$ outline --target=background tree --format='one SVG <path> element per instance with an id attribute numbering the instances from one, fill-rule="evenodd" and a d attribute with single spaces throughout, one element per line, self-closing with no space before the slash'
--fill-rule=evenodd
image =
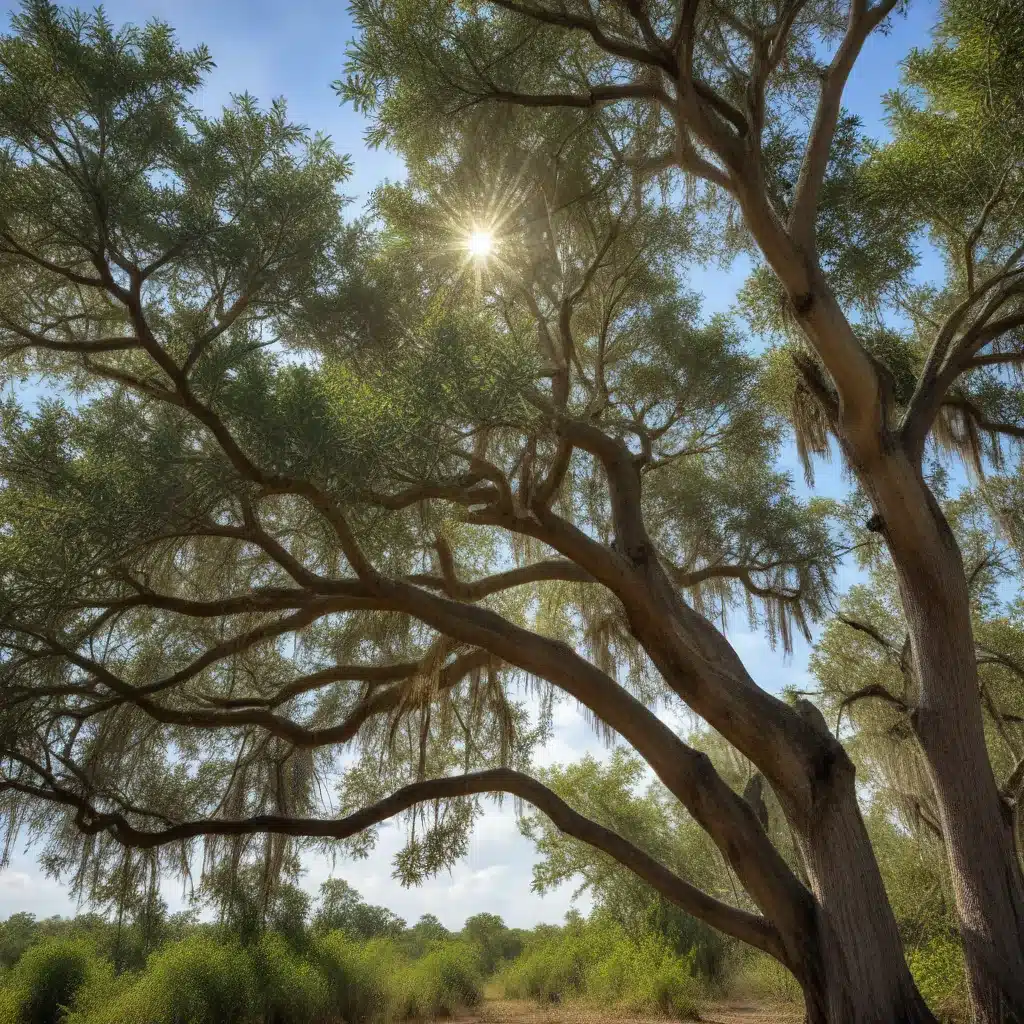
<path id="1" fill-rule="evenodd" d="M 383 937 L 396 937 L 407 929 L 405 922 L 386 907 L 367 904 L 353 887 L 343 879 L 331 878 L 321 884 L 319 905 L 313 920 L 314 929 L 321 932 L 341 930 L 352 937 L 365 940 Z"/>
<path id="2" fill-rule="evenodd" d="M 505 961 L 514 959 L 522 952 L 524 943 L 521 937 L 515 932 L 507 927 L 500 916 L 485 912 L 474 915 L 466 919 L 460 934 L 463 938 L 477 945 L 481 951 L 481 968 L 488 977 Z"/>
<path id="3" fill-rule="evenodd" d="M 658 782 L 642 787 L 646 774 L 643 760 L 617 749 L 606 766 L 588 757 L 573 765 L 551 768 L 539 774 L 542 781 L 587 816 L 629 839 L 682 878 L 719 899 L 753 909 L 719 851 L 694 821 Z M 523 832 L 534 841 L 541 859 L 534 867 L 533 886 L 542 893 L 573 879 L 578 882 L 577 895 L 585 891 L 592 897 L 596 909 L 622 925 L 631 935 L 661 934 L 681 956 L 693 955 L 697 972 L 710 982 L 720 981 L 724 975 L 727 944 L 723 936 L 665 899 L 634 874 L 594 848 L 565 836 L 546 818 L 536 815 L 523 818 Z"/>
<path id="4" fill-rule="evenodd" d="M 873 804 L 926 844 L 945 844 L 934 790 L 914 737 L 911 720 L 919 689 L 905 648 L 907 630 L 890 564 L 871 557 L 870 546 L 860 549 L 870 570 L 869 582 L 852 588 L 844 598 L 837 617 L 828 624 L 810 664 L 819 685 L 818 697 L 823 711 L 839 730 L 845 726 L 854 729 L 847 746 L 858 765 L 858 773 L 871 787 Z M 985 480 L 980 487 L 944 502 L 944 513 L 955 532 L 969 570 L 976 655 L 986 737 L 992 763 L 1008 815 L 1012 817 L 1018 849 L 1022 848 L 1017 810 L 1020 798 L 1024 694 L 1019 657 L 1022 642 L 1019 588 L 1020 564 L 1013 540 L 1017 515 L 1013 495 L 1018 485 L 1014 476 Z M 1001 522 L 992 517 L 996 508 Z"/>

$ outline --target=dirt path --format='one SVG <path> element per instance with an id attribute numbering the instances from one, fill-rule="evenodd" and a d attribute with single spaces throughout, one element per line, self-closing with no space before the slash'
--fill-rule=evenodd
<path id="1" fill-rule="evenodd" d="M 526 1001 L 494 999 L 486 999 L 484 1003 L 470 1014 L 459 1018 L 457 1024 L 666 1024 L 664 1018 L 644 1018 L 611 1013 L 602 1013 L 598 1010 L 573 1004 L 547 1007 Z M 701 1009 L 701 1020 L 706 1024 L 801 1024 L 804 1015 L 793 1007 L 767 1007 L 737 1002 L 707 1005 Z"/>
<path id="2" fill-rule="evenodd" d="M 780 1007 L 776 1008 L 741 1004 L 737 1003 L 716 1005 L 705 1007 L 701 1013 L 701 1020 L 708 1024 L 799 1024 L 803 1019 L 803 1013 L 790 1007 Z"/>

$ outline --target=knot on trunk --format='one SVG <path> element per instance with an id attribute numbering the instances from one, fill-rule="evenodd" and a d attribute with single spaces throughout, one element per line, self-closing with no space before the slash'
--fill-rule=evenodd
<path id="1" fill-rule="evenodd" d="M 811 309 L 815 301 L 815 297 L 812 291 L 792 297 L 792 303 L 795 313 L 800 316 L 805 316 Z"/>
<path id="2" fill-rule="evenodd" d="M 871 532 L 882 534 L 885 530 L 885 524 L 884 520 L 880 514 L 874 513 L 865 524 L 865 529 Z"/>
<path id="3" fill-rule="evenodd" d="M 612 548 L 631 562 L 634 566 L 642 567 L 648 564 L 650 557 L 650 549 L 647 544 L 640 542 L 629 544 L 616 537 L 612 544 Z"/>

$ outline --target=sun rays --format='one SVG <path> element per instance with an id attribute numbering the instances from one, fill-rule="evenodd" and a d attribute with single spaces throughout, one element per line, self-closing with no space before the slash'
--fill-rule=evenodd
<path id="1" fill-rule="evenodd" d="M 480 260 L 485 260 L 492 254 L 496 246 L 495 236 L 491 230 L 480 228 L 473 228 L 466 239 L 466 250 L 473 259 Z"/>

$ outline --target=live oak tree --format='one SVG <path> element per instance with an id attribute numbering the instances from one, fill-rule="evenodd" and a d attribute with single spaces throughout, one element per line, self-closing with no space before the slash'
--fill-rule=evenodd
<path id="1" fill-rule="evenodd" d="M 204 51 L 180 52 L 164 27 L 116 32 L 99 16 L 68 15 L 31 4 L 2 45 L 2 324 L 7 372 L 61 385 L 64 400 L 40 399 L 34 413 L 7 403 L 3 437 L 3 789 L 9 844 L 22 831 L 47 838 L 46 865 L 85 888 L 127 866 L 125 848 L 162 870 L 189 870 L 191 841 L 202 835 L 209 877 L 258 861 L 272 876 L 286 870 L 298 840 L 360 840 L 374 824 L 423 804 L 397 868 L 410 881 L 460 855 L 479 793 L 510 792 L 630 866 L 670 900 L 779 958 L 803 981 L 814 1020 L 846 1016 L 859 987 L 827 915 L 769 842 L 754 811 L 648 707 L 659 697 L 689 690 L 704 659 L 692 639 L 728 657 L 719 704 L 738 685 L 753 698 L 745 728 L 805 737 L 802 758 L 836 760 L 850 826 L 861 835 L 848 761 L 818 720 L 810 724 L 752 684 L 719 632 L 679 597 L 692 592 L 709 611 L 722 611 L 745 587 L 782 640 L 822 605 L 833 553 L 819 514 L 795 503 L 770 467 L 779 432 L 758 393 L 758 368 L 724 321 L 701 325 L 674 272 L 693 240 L 687 220 L 650 210 L 628 176 L 599 173 L 585 144 L 574 157 L 578 204 L 544 213 L 544 161 L 508 193 L 525 242 L 484 281 L 460 272 L 468 224 L 437 223 L 426 252 L 417 233 L 430 176 L 408 194 L 381 194 L 396 225 L 383 241 L 342 220 L 337 187 L 348 169 L 327 144 L 243 96 L 219 119 L 201 118 L 187 103 L 210 61 Z M 763 914 L 707 896 L 522 772 L 555 691 L 569 695 L 637 748 L 727 855 Z M 517 675 L 538 687 L 540 722 L 514 697 Z M 576 249 L 572 260 L 557 259 L 543 233 L 557 227 Z M 901 998 L 924 1015 L 904 969 Z M 342 765 L 337 749 L 355 740 L 361 757 Z M 340 808 L 325 795 L 338 782 Z"/>
<path id="2" fill-rule="evenodd" d="M 683 63 L 664 48 L 665 19 L 624 10 L 616 26 L 581 37 L 569 12 L 549 27 L 524 14 L 425 4 L 359 8 L 367 29 L 364 63 L 385 95 L 381 130 L 410 141 L 410 181 L 376 196 L 381 231 L 345 221 L 339 191 L 348 169 L 329 144 L 244 95 L 218 118 L 203 117 L 188 104 L 211 60 L 176 47 L 168 28 L 123 29 L 34 0 L 0 44 L 0 340 L 8 375 L 59 387 L 63 396 L 4 405 L 2 447 L 0 784 L 9 844 L 21 833 L 46 839 L 46 865 L 86 887 L 133 856 L 185 874 L 199 838 L 209 875 L 254 863 L 279 876 L 306 843 L 367 853 L 376 824 L 405 813 L 411 830 L 395 870 L 412 883 L 461 856 L 482 795 L 507 793 L 532 804 L 565 832 L 617 859 L 681 909 L 779 959 L 802 984 L 810 1021 L 930 1020 L 910 976 L 857 803 L 853 764 L 811 703 L 788 704 L 758 687 L 715 623 L 739 604 L 783 643 L 824 608 L 837 551 L 821 508 L 800 506 L 771 467 L 781 439 L 778 372 L 767 380 L 727 320 L 702 321 L 679 272 L 708 239 L 717 206 L 698 186 L 687 205 L 671 182 L 645 179 L 634 149 L 665 133 L 658 82 L 674 69 L 672 153 L 739 197 L 746 223 L 783 281 L 824 365 L 802 359 L 802 388 L 814 386 L 820 423 L 840 433 L 881 509 L 906 593 L 911 528 L 895 514 L 893 488 L 903 487 L 931 559 L 940 524 L 884 390 L 857 391 L 883 372 L 843 317 L 827 276 L 806 258 L 819 191 L 848 196 L 860 184 L 856 134 L 844 124 L 845 157 L 835 174 L 825 165 L 838 77 L 881 11 L 854 12 L 788 229 L 762 189 L 764 89 L 725 99 L 726 71 L 691 89 L 695 53 L 719 54 L 715 18 L 680 22 Z M 750 906 L 709 895 L 621 836 L 580 813 L 526 771 L 556 698 L 576 699 L 600 726 L 631 745 L 726 858 Z M 755 766 L 776 797 L 798 852 L 799 868 L 772 843 L 755 790 L 742 795 L 655 713 L 661 703 L 689 705 Z M 488 117 L 489 75 L 619 74 L 622 60 L 643 64 L 636 83 L 594 86 L 627 105 L 585 103 L 587 121 L 559 102 Z M 785 14 L 757 74 L 779 74 L 790 98 L 808 86 L 815 33 L 835 28 L 832 12 L 801 4 Z M 968 932 L 981 1014 L 1016 1013 L 1015 974 L 1004 930 Z M 880 182 L 855 227 L 901 228 Z M 960 673 L 930 683 L 958 695 L 961 729 L 981 714 Z M 763 30 L 739 17 L 727 63 L 743 59 L 742 32 Z M 855 281 L 891 265 L 843 260 Z M 790 148 L 780 128 L 772 151 L 781 167 Z M 924 678 L 934 651 L 911 643 Z M 989 828 L 984 798 L 963 811 Z M 836 226 L 836 252 L 849 250 L 847 222 Z M 725 224 L 736 244 L 749 244 L 736 218 Z M 971 903 L 986 922 L 1001 903 Z M 919 721 L 949 731 L 945 712 Z"/>
<path id="3" fill-rule="evenodd" d="M 923 754 L 949 859 L 977 1019 L 992 1022 L 1024 1016 L 1024 886 L 1009 819 L 986 750 L 967 578 L 961 553 L 922 469 L 924 458 L 938 446 L 977 462 L 998 458 L 1023 433 L 1015 369 L 1021 361 L 1022 293 L 1022 28 L 1013 4 L 944 3 L 934 47 L 912 54 L 906 68 L 909 91 L 889 98 L 894 142 L 874 154 L 842 107 L 844 87 L 870 33 L 883 29 L 898 2 L 628 2 L 604 4 L 503 0 L 484 5 L 362 0 L 354 5 L 362 30 L 341 92 L 377 116 L 372 138 L 396 145 L 414 165 L 435 161 L 461 131 L 479 136 L 482 117 L 529 149 L 541 140 L 592 138 L 613 164 L 662 183 L 668 208 L 704 208 L 721 241 L 746 249 L 758 264 L 743 297 L 754 323 L 789 340 L 787 360 L 794 424 L 807 457 L 826 450 L 831 437 L 871 507 L 871 520 L 892 560 L 909 636 L 907 659 L 919 687 L 909 722 Z M 737 706 L 754 706 L 745 682 L 711 686 L 708 678 L 724 672 L 730 655 L 704 647 L 700 669 L 683 659 L 689 679 L 682 686 L 646 641 L 657 667 L 689 703 L 760 768 L 783 804 L 798 836 L 808 831 L 808 811 L 822 803 L 820 772 L 806 773 L 813 729 L 788 725 L 775 736 L 767 713 L 758 715 L 759 729 Z M 872 987 L 899 1003 L 905 986 L 892 951 L 887 922 L 855 922 L 875 897 L 862 894 L 857 908 L 834 892 L 827 865 L 838 860 L 827 842 L 805 841 L 812 889 L 843 927 L 875 929 L 882 956 Z M 912 273 L 914 245 L 923 241 L 940 257 L 941 274 L 924 286 Z M 848 824 L 822 829 L 849 851 Z M 654 593 L 657 570 L 640 570 Z"/>

